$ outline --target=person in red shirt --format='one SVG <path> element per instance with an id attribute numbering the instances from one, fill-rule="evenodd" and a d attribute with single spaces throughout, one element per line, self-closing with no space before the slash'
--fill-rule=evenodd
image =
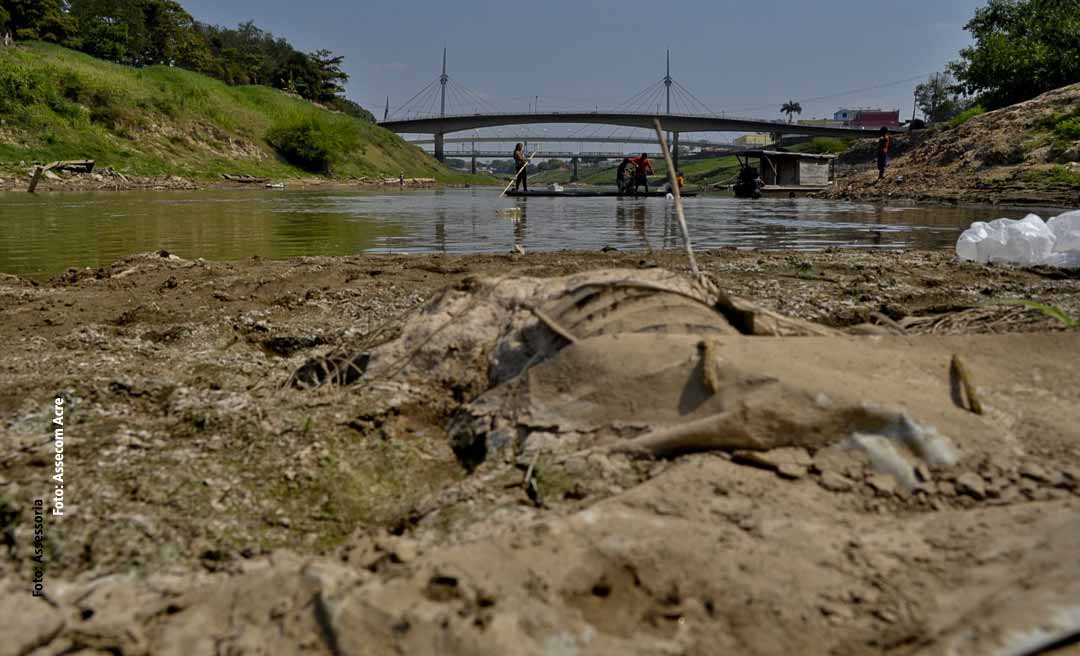
<path id="1" fill-rule="evenodd" d="M 885 170 L 888 165 L 889 148 L 891 144 L 891 138 L 886 127 L 882 126 L 880 130 L 880 137 L 878 141 L 877 152 L 877 164 L 879 172 L 879 180 L 883 178 Z"/>
<path id="2" fill-rule="evenodd" d="M 630 158 L 630 162 L 635 166 L 634 181 L 633 187 L 635 196 L 637 195 L 639 186 L 644 186 L 646 195 L 648 192 L 648 184 L 647 175 L 654 173 L 651 162 L 648 158 L 647 153 L 643 153 L 638 157 Z"/>

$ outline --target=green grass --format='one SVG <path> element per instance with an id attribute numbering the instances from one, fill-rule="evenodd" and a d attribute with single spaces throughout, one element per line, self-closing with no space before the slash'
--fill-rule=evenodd
<path id="1" fill-rule="evenodd" d="M 684 157 L 679 166 L 686 178 L 686 184 L 692 186 L 706 185 L 728 180 L 738 172 L 738 164 L 733 156 L 704 159 L 688 159 Z M 579 168 L 580 180 L 581 184 L 610 186 L 614 188 L 617 164 L 607 166 Z M 544 172 L 530 176 L 530 183 L 545 184 L 556 182 L 564 184 L 570 181 L 571 169 Z M 656 184 L 662 187 L 666 182 L 667 168 L 663 158 L 652 158 L 655 176 L 650 176 L 650 185 Z"/>
<path id="2" fill-rule="evenodd" d="M 1049 168 L 1039 169 L 1027 172 L 1024 176 L 1025 180 L 1036 183 L 1051 184 L 1059 184 L 1075 186 L 1080 186 L 1080 173 L 1072 171 L 1067 167 L 1063 165 L 1059 165 Z"/>
<path id="3" fill-rule="evenodd" d="M 231 86 L 189 71 L 160 65 L 138 69 L 109 63 L 52 44 L 28 43 L 0 51 L 0 165 L 29 161 L 88 158 L 127 173 L 146 175 L 173 174 L 196 179 L 218 179 L 223 172 L 280 177 L 309 177 L 312 173 L 342 179 L 389 176 L 433 177 L 445 182 L 476 182 L 490 178 L 452 171 L 394 134 L 368 122 L 327 110 L 267 86 Z"/>
<path id="4" fill-rule="evenodd" d="M 813 154 L 837 154 L 845 152 L 855 141 L 855 139 L 827 137 L 814 137 L 807 142 L 795 145 L 790 148 L 790 151 Z"/>
<path id="5" fill-rule="evenodd" d="M 949 120 L 949 127 L 954 128 L 964 123 L 974 117 L 982 114 L 986 112 L 985 108 L 981 104 L 977 104 L 956 115 Z"/>
<path id="6" fill-rule="evenodd" d="M 1080 330 L 1080 323 L 1060 309 L 1055 306 L 1028 299 L 1000 299 L 987 304 L 988 305 L 1018 305 L 1027 307 L 1038 311 L 1062 323 L 1065 328 L 1069 330 Z"/>

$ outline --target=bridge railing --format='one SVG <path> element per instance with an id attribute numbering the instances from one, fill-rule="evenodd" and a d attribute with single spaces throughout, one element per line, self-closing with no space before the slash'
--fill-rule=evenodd
<path id="1" fill-rule="evenodd" d="M 392 117 L 379 123 L 390 123 L 406 121 L 440 119 L 444 120 L 478 118 L 532 116 L 595 115 L 622 116 L 630 117 L 653 116 L 658 118 L 715 119 L 764 123 L 787 129 L 778 131 L 790 131 L 800 128 L 811 128 L 823 126 L 802 125 L 781 120 L 764 119 L 759 117 L 750 117 L 731 115 L 722 112 L 710 114 L 676 113 L 655 113 L 627 112 L 596 110 L 571 110 L 569 111 L 522 112 L 497 112 L 438 115 L 439 114 L 410 114 L 405 117 Z M 860 130 L 869 133 L 874 131 L 865 128 L 851 127 L 845 127 L 853 131 Z"/>

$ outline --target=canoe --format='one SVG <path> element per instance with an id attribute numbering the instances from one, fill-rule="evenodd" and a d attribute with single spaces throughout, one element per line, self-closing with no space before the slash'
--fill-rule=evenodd
<path id="1" fill-rule="evenodd" d="M 616 191 L 572 190 L 566 191 L 539 190 L 530 192 L 514 191 L 505 192 L 507 197 L 570 197 L 575 198 L 580 197 L 587 198 L 598 197 L 645 198 L 665 198 L 668 192 L 664 191 L 652 191 L 647 193 L 631 194 L 621 194 Z M 683 191 L 680 196 L 684 198 L 697 196 L 699 192 L 693 191 Z"/>

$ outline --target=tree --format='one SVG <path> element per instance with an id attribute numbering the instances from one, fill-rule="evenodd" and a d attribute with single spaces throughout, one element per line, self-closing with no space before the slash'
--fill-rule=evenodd
<path id="1" fill-rule="evenodd" d="M 949 120 L 963 108 L 963 103 L 956 92 L 955 83 L 951 76 L 947 73 L 935 73 L 930 75 L 927 81 L 916 86 L 915 91 L 915 98 L 917 106 L 922 112 L 929 123 L 937 123 Z"/>
<path id="2" fill-rule="evenodd" d="M 0 0 L 0 10 L 7 15 L 6 24 L 8 29 L 12 31 L 17 39 L 39 39 L 74 46 L 78 46 L 77 25 L 73 18 L 66 13 L 64 4 L 59 0 Z"/>
<path id="3" fill-rule="evenodd" d="M 344 56 L 335 56 L 329 50 L 321 49 L 308 55 L 314 65 L 314 71 L 317 79 L 313 85 L 311 99 L 319 101 L 328 101 L 344 93 L 344 83 L 348 81 L 349 76 L 341 70 L 341 65 L 344 60 Z"/>
<path id="4" fill-rule="evenodd" d="M 793 114 L 802 114 L 802 109 L 801 104 L 792 100 L 790 100 L 783 104 L 780 112 L 788 115 L 788 122 L 791 123 Z"/>
<path id="5" fill-rule="evenodd" d="M 84 37 L 84 52 L 119 63 L 138 66 L 161 64 L 176 65 L 195 70 L 204 70 L 211 56 L 205 39 L 191 15 L 173 0 L 70 0 L 70 14 L 77 21 L 80 32 Z"/>
<path id="6" fill-rule="evenodd" d="M 978 9 L 965 28 L 973 36 L 974 44 L 960 51 L 960 60 L 950 64 L 949 70 L 958 80 L 963 91 L 969 95 L 978 95 L 980 103 L 992 109 L 1029 99 L 1042 93 L 1080 80 L 1080 0 L 990 0 L 986 7 Z"/>

